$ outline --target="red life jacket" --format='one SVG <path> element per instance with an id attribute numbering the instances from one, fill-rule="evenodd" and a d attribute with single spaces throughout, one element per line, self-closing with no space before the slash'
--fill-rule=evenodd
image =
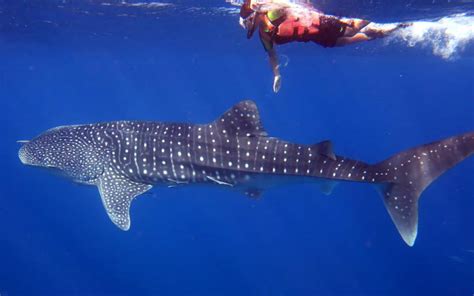
<path id="1" fill-rule="evenodd" d="M 305 21 L 305 24 L 302 24 L 301 20 L 297 17 L 290 14 L 289 15 L 287 10 L 282 10 L 278 11 L 268 11 L 264 17 L 268 19 L 269 22 L 275 26 L 275 28 L 271 33 L 268 29 L 267 31 L 272 34 L 272 38 L 275 43 L 279 44 L 286 43 L 294 41 L 304 42 L 311 41 L 319 32 L 319 23 L 320 25 L 319 15 L 315 14 L 311 21 L 311 25 L 308 25 L 308 21 Z"/>
<path id="2" fill-rule="evenodd" d="M 299 19 L 291 16 L 282 21 L 277 27 L 274 38 L 275 43 L 280 44 L 286 43 L 294 41 L 301 42 L 306 42 L 311 41 L 320 33 L 319 26 L 319 17 L 315 17 L 315 18 L 309 26 L 307 24 L 303 25 Z"/>
<path id="3" fill-rule="evenodd" d="M 305 20 L 304 23 L 297 17 L 285 13 L 276 15 L 279 17 L 271 19 L 271 16 L 268 12 L 265 16 L 271 23 L 274 27 L 271 31 L 263 29 L 274 44 L 282 44 L 290 42 L 307 42 L 311 41 L 319 44 L 325 47 L 333 47 L 337 44 L 337 40 L 344 35 L 346 28 L 350 25 L 335 17 L 316 14 L 313 15 L 311 21 Z"/>

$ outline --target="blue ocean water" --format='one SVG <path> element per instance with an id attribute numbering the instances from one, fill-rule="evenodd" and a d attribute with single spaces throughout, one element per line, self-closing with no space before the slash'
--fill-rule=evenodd
<path id="1" fill-rule="evenodd" d="M 384 22 L 403 20 L 436 22 L 443 17 L 462 14 L 464 28 L 449 22 L 442 35 L 415 36 L 390 42 L 379 40 L 343 48 L 326 49 L 313 44 L 291 44 L 277 48 L 288 64 L 282 69 L 283 85 L 279 94 L 271 92 L 272 75 L 258 38 L 247 41 L 234 7 L 222 1 L 177 1 L 168 4 L 142 1 L 11 1 L 0 1 L 0 88 L 1 116 L 0 295 L 382 295 L 472 295 L 474 291 L 474 159 L 468 159 L 438 179 L 422 194 L 418 238 L 412 249 L 401 240 L 376 191 L 366 184 L 339 184 L 331 196 L 324 196 L 316 185 L 306 184 L 268 189 L 260 200 L 252 200 L 237 192 L 211 187 L 160 188 L 135 200 L 131 209 L 132 227 L 128 232 L 119 231 L 108 219 L 96 188 L 77 185 L 43 171 L 23 166 L 17 158 L 18 140 L 28 139 L 54 126 L 127 119 L 208 123 L 241 99 L 253 99 L 259 107 L 264 125 L 271 135 L 296 142 L 308 144 L 331 138 L 338 154 L 374 163 L 404 149 L 474 129 L 474 49 L 471 36 L 473 4 L 467 1 L 323 1 L 314 5 L 332 14 L 362 17 Z"/>

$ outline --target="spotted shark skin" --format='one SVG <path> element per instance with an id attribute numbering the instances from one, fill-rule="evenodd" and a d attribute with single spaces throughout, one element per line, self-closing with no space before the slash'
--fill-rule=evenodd
<path id="1" fill-rule="evenodd" d="M 386 207 L 403 240 L 412 247 L 417 237 L 419 196 L 428 185 L 444 172 L 474 153 L 474 133 L 472 132 L 413 148 L 397 154 L 386 160 L 373 165 L 334 154 L 331 142 L 325 141 L 312 145 L 295 144 L 268 136 L 261 123 L 256 104 L 251 101 L 241 101 L 212 123 L 200 124 L 124 121 L 60 127 L 49 130 L 30 141 L 23 141 L 18 155 L 23 164 L 49 168 L 59 171 L 76 182 L 97 186 L 108 215 L 115 225 L 124 231 L 130 228 L 130 205 L 135 197 L 159 185 L 174 186 L 188 184 L 210 184 L 239 190 L 251 197 L 258 197 L 265 188 L 282 183 L 310 181 L 319 182 L 323 191 L 329 193 L 334 183 L 340 181 L 363 182 L 377 185 Z"/>

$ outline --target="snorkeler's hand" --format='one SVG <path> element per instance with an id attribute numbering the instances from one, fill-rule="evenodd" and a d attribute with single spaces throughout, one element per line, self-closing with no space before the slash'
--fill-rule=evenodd
<path id="1" fill-rule="evenodd" d="M 281 77 L 280 75 L 276 75 L 275 77 L 274 75 L 273 90 L 276 94 L 280 90 L 281 84 Z"/>

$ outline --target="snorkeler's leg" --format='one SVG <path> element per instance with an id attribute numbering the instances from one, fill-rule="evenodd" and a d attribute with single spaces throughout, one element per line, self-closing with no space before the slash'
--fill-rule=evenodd
<path id="1" fill-rule="evenodd" d="M 361 30 L 361 33 L 363 33 L 369 37 L 370 39 L 381 38 L 385 37 L 389 35 L 395 31 L 401 29 L 408 27 L 412 25 L 412 23 L 402 23 L 388 24 L 384 24 L 370 23 L 372 24 L 368 25 Z"/>
<path id="2" fill-rule="evenodd" d="M 350 44 L 359 42 L 372 40 L 378 38 L 382 38 L 387 36 L 397 30 L 408 27 L 412 25 L 412 23 L 404 23 L 394 24 L 389 27 L 386 25 L 381 25 L 374 23 L 369 23 L 357 33 L 353 35 L 344 34 L 344 36 L 337 39 L 336 46 L 342 46 Z"/>
<path id="3" fill-rule="evenodd" d="M 372 38 L 363 33 L 358 33 L 353 36 L 347 37 L 341 37 L 337 39 L 335 46 L 343 46 L 359 42 L 371 40 Z"/>
<path id="4" fill-rule="evenodd" d="M 353 19 L 353 27 L 359 30 L 360 30 L 366 26 L 370 23 L 370 21 L 361 19 Z"/>
<path id="5" fill-rule="evenodd" d="M 370 24 L 370 21 L 365 20 L 361 19 L 344 19 L 346 18 L 340 20 L 342 22 L 348 25 L 347 26 L 344 33 L 344 37 L 351 37 L 355 35 L 361 31 L 359 30 L 361 30 L 369 24 Z"/>

